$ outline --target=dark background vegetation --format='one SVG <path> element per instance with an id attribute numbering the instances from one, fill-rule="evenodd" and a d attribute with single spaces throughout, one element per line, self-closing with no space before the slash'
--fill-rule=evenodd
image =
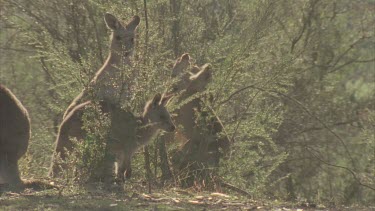
<path id="1" fill-rule="evenodd" d="M 375 115 L 375 69 L 374 29 L 375 0 L 253 0 L 159 0 L 147 1 L 147 14 L 144 1 L 128 0 L 1 0 L 0 23 L 0 82 L 10 88 L 28 109 L 32 123 L 32 137 L 27 155 L 21 162 L 22 178 L 34 178 L 43 177 L 47 174 L 58 126 L 64 111 L 71 101 L 90 80 L 104 62 L 108 52 L 109 31 L 104 24 L 103 15 L 106 11 L 127 22 L 134 15 L 141 15 L 141 23 L 138 29 L 133 67 L 124 71 L 136 72 L 131 82 L 137 87 L 130 102 L 125 103 L 136 113 L 140 113 L 144 102 L 157 92 L 164 92 L 174 60 L 187 51 L 198 65 L 211 62 L 213 69 L 213 79 L 207 91 L 213 96 L 211 107 L 220 118 L 231 141 L 231 153 L 214 171 L 216 176 L 227 183 L 246 191 L 256 198 L 273 198 L 287 200 L 306 200 L 318 202 L 371 204 L 375 196 L 375 143 L 374 139 Z M 137 179 L 144 177 L 144 163 L 142 154 L 137 154 L 133 171 Z M 158 181 L 160 174 L 153 144 L 150 149 L 152 164 L 156 170 L 151 172 L 154 179 Z M 175 150 L 182 143 L 168 143 L 168 150 Z"/>

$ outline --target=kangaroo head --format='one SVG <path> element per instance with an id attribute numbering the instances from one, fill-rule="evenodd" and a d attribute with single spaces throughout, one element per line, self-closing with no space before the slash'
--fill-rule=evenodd
<path id="1" fill-rule="evenodd" d="M 170 99 L 170 97 L 163 97 L 163 99 L 160 93 L 156 94 L 152 100 L 147 103 L 145 109 L 144 108 L 143 118 L 145 122 L 149 124 L 154 125 L 159 129 L 169 132 L 173 132 L 175 130 L 175 126 L 172 121 L 170 114 L 166 108 L 166 105 Z"/>
<path id="2" fill-rule="evenodd" d="M 178 58 L 173 66 L 172 73 L 172 78 L 176 77 L 183 73 L 186 68 L 190 66 L 190 57 L 188 53 L 184 53 L 180 58 Z"/>
<path id="3" fill-rule="evenodd" d="M 187 86 L 187 91 L 192 92 L 200 92 L 204 91 L 207 85 L 211 80 L 212 78 L 212 73 L 211 66 L 210 64 L 206 64 L 201 67 L 200 66 L 200 71 L 190 77 L 189 80 L 191 81 L 188 87 Z"/>
<path id="4" fill-rule="evenodd" d="M 171 89 L 169 94 L 174 94 L 179 92 L 187 88 L 189 83 L 190 83 L 190 79 L 191 74 L 187 71 L 186 70 L 190 65 L 190 57 L 188 53 L 184 53 L 181 57 L 177 59 L 173 67 L 171 77 L 173 79 L 177 79 L 172 85 Z"/>
<path id="5" fill-rule="evenodd" d="M 104 17 L 107 27 L 112 30 L 111 38 L 111 42 L 110 47 L 111 51 L 117 52 L 117 53 L 121 52 L 125 52 L 125 57 L 132 55 L 134 50 L 135 40 L 134 42 L 135 36 L 135 31 L 140 22 L 140 18 L 139 16 L 135 16 L 131 19 L 129 23 L 125 25 L 122 25 L 118 19 L 114 16 L 112 14 L 106 13 Z"/>

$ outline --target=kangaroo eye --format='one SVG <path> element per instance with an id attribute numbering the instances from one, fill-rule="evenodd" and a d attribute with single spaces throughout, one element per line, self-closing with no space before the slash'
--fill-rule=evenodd
<path id="1" fill-rule="evenodd" d="M 131 38 L 130 42 L 133 43 L 134 43 L 134 38 Z"/>
<path id="2" fill-rule="evenodd" d="M 121 36 L 117 35 L 115 38 L 117 39 L 115 40 L 121 40 L 122 39 Z"/>

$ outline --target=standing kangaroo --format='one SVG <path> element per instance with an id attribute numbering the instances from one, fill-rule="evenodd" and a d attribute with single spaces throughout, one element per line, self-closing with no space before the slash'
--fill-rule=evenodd
<path id="1" fill-rule="evenodd" d="M 200 152 L 194 152 L 200 155 L 188 154 L 184 157 L 185 161 L 194 158 L 192 162 L 196 161 L 200 162 L 200 159 L 211 159 L 210 154 L 218 152 L 218 148 L 221 148 L 225 153 L 229 153 L 230 140 L 226 137 L 217 136 L 223 130 L 223 126 L 216 116 L 209 118 L 205 124 L 197 126 L 197 112 L 201 116 L 207 116 L 208 113 L 202 111 L 201 99 L 198 97 L 191 99 L 190 98 L 199 93 L 205 91 L 206 87 L 211 80 L 212 76 L 212 71 L 210 65 L 206 64 L 200 67 L 196 66 L 189 67 L 190 63 L 190 56 L 187 54 L 183 54 L 176 62 L 173 68 L 171 76 L 174 81 L 172 87 L 166 95 L 176 95 L 178 102 L 182 104 L 178 109 L 173 112 L 173 120 L 178 128 L 176 135 L 174 134 L 164 134 L 161 138 L 162 143 L 159 147 L 165 148 L 164 142 L 169 142 L 174 139 L 181 139 L 186 142 L 183 144 L 181 152 L 191 152 L 194 145 L 199 147 Z M 168 165 L 166 151 L 165 149 L 160 149 L 160 157 L 162 165 L 162 178 L 166 179 L 170 177 L 171 173 Z M 187 167 L 184 164 L 179 167 Z"/>
<path id="2" fill-rule="evenodd" d="M 154 134 L 159 130 L 170 132 L 174 131 L 175 127 L 171 119 L 170 115 L 165 106 L 169 99 L 167 98 L 162 98 L 160 94 L 156 94 L 152 100 L 146 103 L 142 117 L 136 118 L 131 113 L 113 105 L 109 106 L 101 101 L 101 106 L 102 112 L 110 115 L 111 123 L 108 140 L 109 148 L 110 152 L 115 155 L 116 169 L 115 171 L 117 178 L 123 180 L 125 174 L 127 179 L 131 177 L 131 159 L 136 150 L 149 142 Z M 54 156 L 60 155 L 61 159 L 65 159 L 65 152 L 64 148 L 70 152 L 72 149 L 72 144 L 69 138 L 75 137 L 79 140 L 84 138 L 86 134 L 86 131 L 82 129 L 83 124 L 82 117 L 85 107 L 91 104 L 91 100 L 76 106 L 67 116 L 64 120 L 59 129 L 58 136 L 56 142 L 56 147 Z M 60 170 L 53 159 L 49 174 L 53 177 L 57 176 Z M 111 170 L 114 162 L 110 161 L 105 163 L 103 175 L 108 174 Z"/>
<path id="3" fill-rule="evenodd" d="M 188 72 L 190 61 L 189 63 L 190 58 L 188 54 L 183 54 L 176 62 L 173 68 L 172 73 L 172 78 L 177 80 L 172 86 L 171 91 L 166 94 L 166 96 L 178 94 L 177 98 L 180 103 L 192 96 L 205 90 L 207 85 L 211 81 L 212 75 L 212 71 L 210 65 L 206 64 L 201 67 L 193 66 Z M 194 113 L 196 109 L 200 110 L 200 98 L 196 98 L 184 104 L 173 113 L 177 114 L 173 118 L 177 126 L 178 125 L 182 125 L 185 132 L 185 134 L 193 135 L 193 129 L 195 126 L 195 115 Z"/>
<path id="4" fill-rule="evenodd" d="M 124 26 L 120 22 L 116 17 L 108 13 L 104 17 L 107 26 L 112 32 L 110 38 L 110 51 L 106 61 L 103 65 L 97 72 L 87 88 L 84 89 L 73 101 L 68 107 L 63 116 L 63 120 L 75 106 L 81 103 L 93 99 L 88 96 L 89 93 L 94 94 L 94 98 L 115 104 L 119 103 L 122 98 L 126 96 L 125 89 L 122 79 L 121 71 L 120 67 L 125 63 L 130 65 L 130 56 L 133 54 L 135 42 L 135 31 L 140 22 L 139 16 L 134 16 L 130 22 Z M 93 90 L 93 93 L 89 92 Z"/>
<path id="5" fill-rule="evenodd" d="M 119 140 L 115 146 L 115 148 L 120 150 L 115 151 L 116 157 L 116 174 L 117 178 L 123 180 L 125 174 L 126 178 L 130 178 L 132 170 L 131 167 L 131 159 L 137 149 L 147 144 L 151 141 L 153 136 L 160 130 L 168 132 L 172 132 L 176 129 L 171 118 L 170 114 L 165 107 L 170 98 L 164 97 L 163 98 L 160 94 L 156 94 L 153 99 L 147 102 L 144 109 L 142 116 L 138 117 L 138 123 L 135 129 L 135 137 L 129 137 L 129 135 L 125 133 L 122 125 L 126 125 L 130 123 L 123 120 L 125 119 L 121 119 L 121 115 L 116 115 L 112 121 L 113 121 L 111 129 L 111 139 Z M 135 124 L 134 121 L 129 124 Z"/>
<path id="6" fill-rule="evenodd" d="M 173 87 L 179 87 L 179 89 L 183 89 L 183 91 L 178 98 L 179 102 L 182 102 L 192 96 L 198 93 L 205 91 L 208 84 L 212 78 L 212 72 L 211 67 L 208 63 L 200 67 L 194 65 L 188 72 L 185 67 L 185 72 L 181 71 L 176 77 L 180 77 L 180 81 L 179 79 Z M 201 112 L 202 109 L 201 100 L 200 98 L 195 98 L 180 107 L 175 113 L 177 114 L 173 119 L 176 125 L 181 125 L 183 128 L 183 133 L 186 139 L 191 140 L 195 139 L 199 140 L 201 135 L 198 128 L 196 128 L 196 111 Z M 223 131 L 223 127 L 217 117 L 213 117 L 210 121 L 206 128 L 214 135 L 215 135 Z M 230 142 L 228 137 L 221 137 L 217 139 L 217 144 L 225 153 L 229 153 Z M 171 94 L 175 93 L 176 89 L 173 89 Z M 188 74 L 189 76 L 188 81 L 186 80 Z"/>
<path id="7" fill-rule="evenodd" d="M 20 178 L 18 166 L 18 160 L 26 153 L 28 146 L 30 135 L 30 122 L 27 110 L 24 107 L 21 103 L 10 90 L 0 84 L 0 186 L 6 184 L 17 186 L 23 185 Z"/>

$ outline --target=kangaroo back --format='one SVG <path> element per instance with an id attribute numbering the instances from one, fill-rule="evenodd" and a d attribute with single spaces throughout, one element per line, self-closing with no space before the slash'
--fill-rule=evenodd
<path id="1" fill-rule="evenodd" d="M 28 146 L 30 135 L 30 122 L 27 110 L 10 90 L 0 84 L 0 184 L 20 184 L 21 180 L 20 179 L 18 168 L 18 159 L 26 153 Z"/>

